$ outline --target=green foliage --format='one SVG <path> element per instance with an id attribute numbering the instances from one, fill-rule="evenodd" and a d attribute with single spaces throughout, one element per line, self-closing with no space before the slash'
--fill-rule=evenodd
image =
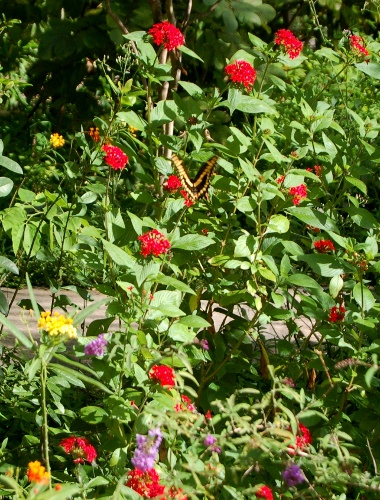
<path id="1" fill-rule="evenodd" d="M 362 41 L 368 56 L 351 48 L 349 32 L 335 40 L 333 28 L 323 28 L 323 16 L 334 6 L 329 3 L 319 18 L 312 1 L 310 21 L 305 24 L 303 53 L 291 59 L 268 28 L 288 11 L 301 24 L 304 14 L 280 3 L 239 0 L 234 2 L 195 2 L 189 19 L 184 5 L 175 6 L 178 25 L 186 34 L 186 45 L 169 52 L 156 45 L 146 31 L 163 17 L 158 5 L 106 2 L 107 11 L 89 1 L 25 3 L 4 13 L 21 21 L 4 21 L 1 49 L 13 86 L 2 93 L 4 113 L 19 112 L 14 122 L 6 120 L 0 150 L 0 167 L 6 176 L 0 178 L 2 248 L 0 260 L 2 283 L 16 286 L 11 303 L 0 293 L 0 317 L 4 342 L 0 370 L 0 496 L 4 498 L 45 499 L 76 498 L 141 498 L 135 483 L 130 481 L 137 436 L 159 428 L 165 438 L 153 463 L 167 498 L 254 498 L 264 484 L 273 491 L 273 498 L 378 498 L 379 429 L 378 302 L 379 167 L 378 43 L 368 35 Z M 176 173 L 169 159 L 172 151 L 179 155 L 195 184 L 200 166 L 215 154 L 220 156 L 206 197 L 201 199 L 171 188 L 167 180 Z M 224 66 L 244 59 L 256 68 L 253 89 L 227 80 Z M 31 295 L 22 317 L 25 327 L 22 331 L 6 317 L 19 289 L 26 284 Z M 32 287 L 42 276 L 52 295 L 52 309 L 64 309 L 64 315 L 41 311 Z M 82 309 L 61 294 L 67 287 L 89 301 L 94 287 L 107 297 Z M 27 465 L 38 459 L 50 474 L 46 481 L 27 481 Z M 302 481 L 290 485 L 283 473 L 291 463 L 302 467 Z M 89 316 L 105 305 L 105 318 L 88 323 Z M 86 445 L 96 447 L 97 461 L 87 459 Z M 86 438 L 69 449 L 66 438 Z M 6 49 L 18 38 L 13 57 Z M 165 381 L 155 373 L 166 366 Z M 348 19 L 356 11 L 340 9 Z M 17 85 L 23 77 L 32 88 Z"/>

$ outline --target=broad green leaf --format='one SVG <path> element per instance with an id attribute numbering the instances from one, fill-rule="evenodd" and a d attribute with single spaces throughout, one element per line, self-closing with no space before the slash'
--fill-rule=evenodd
<path id="1" fill-rule="evenodd" d="M 0 156 L 0 165 L 13 172 L 17 174 L 23 174 L 23 171 L 19 164 L 13 160 L 4 156 Z"/>
<path id="2" fill-rule="evenodd" d="M 333 256 L 324 254 L 314 254 L 310 255 L 306 255 L 298 256 L 296 260 L 306 262 L 312 269 L 316 274 L 326 277 L 331 277 L 344 274 L 346 272 L 346 268 L 344 264 L 337 258 Z"/>
<path id="3" fill-rule="evenodd" d="M 320 229 L 333 231 L 337 233 L 339 232 L 338 228 L 334 221 L 329 217 L 323 213 L 317 210 L 307 207 L 289 207 L 286 211 L 306 224 Z"/>
<path id="4" fill-rule="evenodd" d="M 215 243 L 211 238 L 202 235 L 192 234 L 188 234 L 179 238 L 172 243 L 172 248 L 175 248 L 189 251 L 196 250 L 200 250 L 209 246 Z"/>
<path id="5" fill-rule="evenodd" d="M 318 411 L 314 410 L 307 409 L 302 411 L 298 414 L 298 417 L 303 424 L 307 427 L 312 426 L 318 423 L 322 420 L 328 422 L 329 420 L 324 414 Z"/>
<path id="6" fill-rule="evenodd" d="M 338 296 L 344 285 L 344 281 L 340 275 L 336 275 L 335 277 L 334 275 L 330 281 L 329 288 L 329 292 L 332 297 L 335 298 Z"/>
<path id="7" fill-rule="evenodd" d="M 4 197 L 8 195 L 12 190 L 13 186 L 13 181 L 10 179 L 6 177 L 0 177 L 0 197 Z"/>
<path id="8" fill-rule="evenodd" d="M 323 143 L 325 147 L 327 152 L 331 158 L 335 158 L 338 152 L 336 147 L 329 137 L 323 132 L 322 133 L 322 137 Z"/>
<path id="9" fill-rule="evenodd" d="M 364 285 L 358 282 L 353 289 L 353 296 L 359 307 L 366 311 L 370 310 L 374 305 L 376 301 L 371 291 Z"/>
<path id="10" fill-rule="evenodd" d="M 101 382 L 93 378 L 87 376 L 82 373 L 78 370 L 74 370 L 66 366 L 53 363 L 49 363 L 49 367 L 58 375 L 64 377 L 70 384 L 84 388 L 83 382 L 93 385 L 108 394 L 115 394 L 110 390 Z"/>
<path id="11" fill-rule="evenodd" d="M 103 239 L 102 241 L 104 248 L 110 257 L 113 262 L 120 266 L 124 266 L 133 269 L 136 261 L 136 258 L 130 255 L 119 247 Z"/>
<path id="12" fill-rule="evenodd" d="M 278 150 L 269 140 L 265 139 L 264 138 L 264 143 L 265 143 L 274 161 L 278 163 L 289 163 L 290 159 L 286 156 L 282 154 Z"/>
<path id="13" fill-rule="evenodd" d="M 380 64 L 375 62 L 371 62 L 365 61 L 367 62 L 363 62 L 355 64 L 356 68 L 360 71 L 376 79 L 380 79 Z"/>
<path id="14" fill-rule="evenodd" d="M 192 330 L 191 330 L 186 326 L 178 322 L 174 322 L 171 326 L 168 333 L 168 337 L 175 341 L 187 343 L 189 343 L 193 342 L 195 335 L 196 337 L 196 333 Z"/>
<path id="15" fill-rule="evenodd" d="M 81 408 L 79 412 L 79 415 L 81 419 L 90 424 L 98 424 L 105 420 L 106 417 L 108 417 L 108 413 L 102 408 L 97 406 L 86 406 L 82 408 Z"/>
<path id="16" fill-rule="evenodd" d="M 321 286 L 312 278 L 311 277 L 304 274 L 296 274 L 289 276 L 286 280 L 287 283 L 297 286 L 302 287 L 314 289 L 321 289 Z"/>
<path id="17" fill-rule="evenodd" d="M 60 491 L 55 490 L 51 490 L 38 494 L 35 500 L 65 500 L 68 498 L 73 498 L 81 489 L 80 485 L 68 484 L 62 484 Z"/>
<path id="18" fill-rule="evenodd" d="M 163 275 L 158 275 L 154 280 L 155 282 L 168 285 L 182 292 L 186 293 L 195 294 L 194 290 L 184 283 L 172 277 L 167 276 Z"/>
<path id="19" fill-rule="evenodd" d="M 144 224 L 143 222 L 139 217 L 134 214 L 130 212 L 127 212 L 127 213 L 130 218 L 132 224 L 135 231 L 139 236 L 143 234 L 142 228 Z"/>
<path id="20" fill-rule="evenodd" d="M 354 177 L 348 176 L 346 176 L 345 179 L 348 183 L 354 186 L 362 192 L 362 193 L 367 194 L 367 188 L 366 184 L 362 181 Z"/>
<path id="21" fill-rule="evenodd" d="M 187 55 L 190 57 L 197 59 L 203 63 L 204 61 L 193 51 L 187 47 L 183 45 L 184 46 L 179 47 L 178 50 Z"/>
<path id="22" fill-rule="evenodd" d="M 187 93 L 191 96 L 194 97 L 199 98 L 203 95 L 203 91 L 200 87 L 195 84 L 190 82 L 180 81 L 179 80 L 179 85 L 184 88 Z"/>
<path id="23" fill-rule="evenodd" d="M 277 114 L 276 109 L 260 99 L 244 95 L 243 94 L 236 108 L 237 110 L 242 111 L 246 113 L 251 113 L 256 114 L 258 113 Z"/>
<path id="24" fill-rule="evenodd" d="M 3 256 L 0 256 L 0 267 L 11 273 L 18 275 L 19 273 L 18 267 L 9 259 Z"/>
<path id="25" fill-rule="evenodd" d="M 372 383 L 372 380 L 379 368 L 377 364 L 377 354 L 373 353 L 372 356 L 373 362 L 373 366 L 369 368 L 365 374 L 365 380 L 368 387 L 371 387 Z"/>
<path id="26" fill-rule="evenodd" d="M 287 252 L 294 256 L 301 255 L 305 254 L 304 253 L 304 251 L 301 246 L 296 243 L 297 242 L 289 241 L 281 241 L 282 244 Z"/>
<path id="27" fill-rule="evenodd" d="M 379 226 L 379 224 L 375 217 L 368 211 L 362 208 L 350 207 L 349 208 L 345 208 L 345 210 L 350 216 L 354 223 L 361 227 L 368 229 L 372 229 Z"/>
<path id="28" fill-rule="evenodd" d="M 200 329 L 198 328 L 206 328 L 211 326 L 210 323 L 203 318 L 195 315 L 188 315 L 190 316 L 186 316 L 179 319 L 179 323 L 188 327 Z"/>
<path id="29" fill-rule="evenodd" d="M 276 216 L 272 216 L 269 222 L 267 227 L 266 234 L 271 233 L 278 233 L 282 234 L 286 233 L 289 229 L 289 225 L 290 225 L 288 218 L 282 215 L 274 215 Z"/>
<path id="30" fill-rule="evenodd" d="M 120 121 L 124 121 L 124 122 L 140 131 L 144 131 L 147 123 L 143 119 L 142 117 L 137 114 L 133 111 L 128 111 L 124 112 L 119 112 L 117 113 L 117 117 Z"/>
<path id="31" fill-rule="evenodd" d="M 80 202 L 86 204 L 90 204 L 97 200 L 97 194 L 91 191 L 87 191 L 89 192 L 84 193 L 79 199 Z"/>

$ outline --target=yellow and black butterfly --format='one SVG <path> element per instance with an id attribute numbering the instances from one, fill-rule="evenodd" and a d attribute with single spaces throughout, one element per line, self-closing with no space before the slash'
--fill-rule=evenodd
<path id="1" fill-rule="evenodd" d="M 183 161 L 179 159 L 177 155 L 173 154 L 172 156 L 172 160 L 177 170 L 184 189 L 192 201 L 196 201 L 206 196 L 210 185 L 210 181 L 215 165 L 217 162 L 219 157 L 215 156 L 209 160 L 202 166 L 193 180 L 189 176 L 184 165 Z"/>

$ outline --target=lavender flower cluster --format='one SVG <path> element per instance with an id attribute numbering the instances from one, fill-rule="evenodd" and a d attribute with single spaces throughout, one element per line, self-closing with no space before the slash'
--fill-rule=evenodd
<path id="1" fill-rule="evenodd" d="M 304 475 L 301 469 L 297 464 L 293 463 L 293 464 L 288 465 L 284 471 L 283 470 L 282 475 L 283 479 L 288 486 L 296 486 L 297 484 L 301 484 L 305 479 Z"/>
<path id="2" fill-rule="evenodd" d="M 104 355 L 105 349 L 108 342 L 106 338 L 105 339 L 104 334 L 100 334 L 97 338 L 93 340 L 85 346 L 84 351 L 86 355 L 93 355 L 101 357 Z"/>
<path id="3" fill-rule="evenodd" d="M 157 457 L 158 451 L 162 441 L 162 434 L 160 428 L 148 430 L 148 436 L 137 434 L 136 437 L 137 447 L 134 456 L 131 461 L 135 468 L 139 469 L 144 472 L 145 472 L 153 468 Z"/>

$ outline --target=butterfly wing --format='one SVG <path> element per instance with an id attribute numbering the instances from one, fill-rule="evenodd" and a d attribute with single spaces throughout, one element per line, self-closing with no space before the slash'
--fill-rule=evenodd
<path id="1" fill-rule="evenodd" d="M 218 159 L 218 156 L 215 156 L 208 161 L 202 166 L 193 181 L 190 179 L 183 163 L 178 157 L 178 156 L 173 153 L 172 160 L 177 170 L 184 189 L 192 200 L 195 201 L 205 196 L 206 195 L 210 184 L 210 180 L 213 170 Z"/>

